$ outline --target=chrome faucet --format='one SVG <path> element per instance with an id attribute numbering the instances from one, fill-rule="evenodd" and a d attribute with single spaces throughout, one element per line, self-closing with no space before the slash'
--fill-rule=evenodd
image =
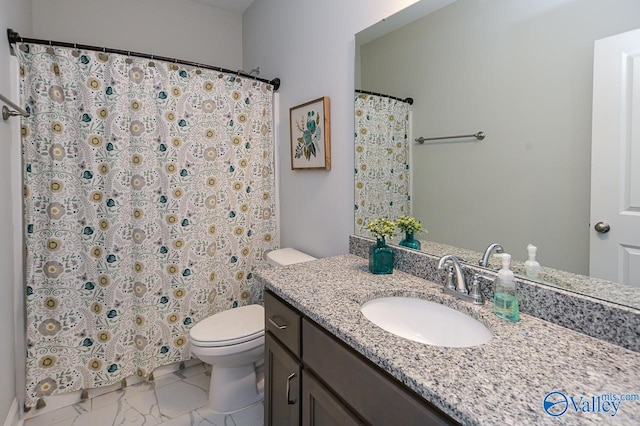
<path id="1" fill-rule="evenodd" d="M 494 278 L 474 273 L 471 289 L 469 291 L 466 281 L 460 259 L 455 256 L 450 254 L 446 254 L 439 259 L 438 266 L 438 270 L 446 270 L 447 274 L 444 286 L 445 292 L 461 299 L 480 305 L 484 304 L 484 299 L 481 291 L 481 287 L 479 279 L 481 277 L 488 279 Z"/>
<path id="2" fill-rule="evenodd" d="M 503 247 L 498 243 L 491 243 L 486 249 L 482 257 L 479 261 L 479 266 L 486 267 L 490 266 L 489 265 L 489 260 L 492 252 L 495 250 L 496 253 L 503 253 Z"/>
<path id="3" fill-rule="evenodd" d="M 444 286 L 451 290 L 466 294 L 468 294 L 468 290 L 466 285 L 466 281 L 460 264 L 460 260 L 455 256 L 451 254 L 446 254 L 440 258 L 438 265 L 438 270 L 445 270 L 445 264 L 450 263 L 446 270 L 447 270 L 447 278 Z"/>

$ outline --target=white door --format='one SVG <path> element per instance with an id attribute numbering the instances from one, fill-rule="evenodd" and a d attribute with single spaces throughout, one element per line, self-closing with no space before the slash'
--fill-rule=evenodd
<path id="1" fill-rule="evenodd" d="M 590 272 L 592 276 L 640 287 L 640 30 L 636 30 L 596 41 L 594 52 L 591 194 L 590 236 Z"/>

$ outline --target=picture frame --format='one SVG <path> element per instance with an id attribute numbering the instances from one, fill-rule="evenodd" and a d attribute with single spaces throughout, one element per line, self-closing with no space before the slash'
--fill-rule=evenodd
<path id="1" fill-rule="evenodd" d="M 290 108 L 290 132 L 291 170 L 309 170 L 314 169 L 331 170 L 330 123 L 330 99 L 325 96 Z"/>

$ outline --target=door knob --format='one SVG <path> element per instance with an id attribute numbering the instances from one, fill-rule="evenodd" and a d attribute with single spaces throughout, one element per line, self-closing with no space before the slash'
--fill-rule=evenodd
<path id="1" fill-rule="evenodd" d="M 610 225 L 607 223 L 602 221 L 595 224 L 594 229 L 599 233 L 606 233 L 610 231 Z"/>

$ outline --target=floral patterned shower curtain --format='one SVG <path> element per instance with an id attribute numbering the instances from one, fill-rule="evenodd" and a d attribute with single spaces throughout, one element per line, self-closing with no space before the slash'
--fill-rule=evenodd
<path id="1" fill-rule="evenodd" d="M 386 97 L 355 92 L 355 101 L 355 233 L 359 235 L 367 235 L 366 224 L 380 217 L 396 220 L 400 215 L 411 215 L 410 192 L 410 149 L 408 137 L 410 128 L 410 104 Z"/>
<path id="2" fill-rule="evenodd" d="M 156 367 L 190 358 L 188 331 L 193 324 L 212 313 L 251 303 L 252 270 L 276 244 L 272 118 L 272 85 L 214 71 L 186 68 L 175 64 L 115 54 L 20 43 L 18 53 L 21 65 L 21 96 L 32 116 L 23 121 L 23 160 L 26 257 L 27 391 L 26 406 L 33 406 L 40 397 L 112 384 L 134 374 L 146 378 Z"/>

